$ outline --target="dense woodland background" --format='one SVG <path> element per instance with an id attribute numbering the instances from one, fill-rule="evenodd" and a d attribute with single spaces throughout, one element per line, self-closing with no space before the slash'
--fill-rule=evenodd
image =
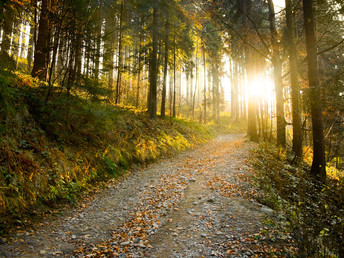
<path id="1" fill-rule="evenodd" d="M 311 176 L 317 183 L 312 184 L 312 191 L 324 183 L 331 185 L 334 208 L 326 218 L 327 222 L 313 231 L 318 235 L 322 232 L 322 237 L 331 235 L 328 246 L 343 256 L 343 222 L 343 195 L 344 141 L 344 7 L 341 0 L 285 0 L 283 8 L 277 8 L 272 0 L 220 0 L 216 1 L 190 0 L 5 0 L 0 3 L 1 62 L 0 87 L 1 176 L 0 201 L 2 214 L 16 214 L 40 202 L 46 203 L 72 195 L 99 175 L 91 169 L 101 167 L 108 171 L 116 171 L 132 162 L 143 163 L 169 151 L 169 147 L 178 150 L 209 138 L 211 133 L 196 123 L 175 119 L 177 117 L 207 125 L 223 123 L 223 117 L 230 115 L 232 128 L 247 123 L 246 131 L 251 140 L 276 143 L 276 159 L 281 159 L 295 168 L 304 172 L 303 177 Z M 333 232 L 329 221 L 333 214 L 337 228 Z M 304 246 L 304 253 L 315 247 L 310 238 L 310 244 Z M 83 156 L 87 147 L 91 154 Z M 194 134 L 192 128 L 203 133 Z M 60 164 L 63 159 L 68 163 Z"/>

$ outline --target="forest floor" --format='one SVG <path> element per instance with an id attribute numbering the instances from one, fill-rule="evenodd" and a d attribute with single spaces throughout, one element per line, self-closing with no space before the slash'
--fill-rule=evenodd
<path id="1" fill-rule="evenodd" d="M 33 228 L 17 232 L 11 239 L 0 239 L 0 257 L 32 257 L 39 256 L 43 257 L 64 256 L 86 257 L 100 256 L 113 257 L 200 257 L 204 256 L 231 257 L 266 256 L 270 255 L 287 256 L 289 251 L 294 249 L 291 236 L 278 229 L 277 216 L 274 211 L 258 203 L 255 198 L 257 189 L 252 184 L 253 171 L 249 166 L 249 149 L 256 146 L 246 140 L 242 135 L 224 135 L 207 144 L 144 168 L 133 169 L 126 177 L 110 182 L 108 186 L 80 202 L 76 208 L 66 210 L 55 218 L 48 219 Z"/>

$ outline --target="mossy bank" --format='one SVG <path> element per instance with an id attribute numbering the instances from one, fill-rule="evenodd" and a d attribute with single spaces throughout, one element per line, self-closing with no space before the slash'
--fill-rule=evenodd
<path id="1" fill-rule="evenodd" d="M 23 215 L 27 215 L 62 202 L 74 202 L 79 194 L 91 186 L 118 176 L 126 170 L 133 164 L 146 164 L 163 156 L 167 156 L 177 152 L 212 139 L 216 133 L 214 129 L 204 127 L 197 123 L 169 117 L 162 119 L 150 120 L 146 113 L 133 108 L 118 107 L 105 102 L 98 99 L 94 100 L 76 93 L 66 92 L 57 87 L 53 87 L 53 94 L 47 99 L 48 86 L 34 80 L 29 76 L 7 72 L 1 72 L 0 77 L 0 213 L 0 230 L 3 234 L 13 222 L 20 220 Z"/>

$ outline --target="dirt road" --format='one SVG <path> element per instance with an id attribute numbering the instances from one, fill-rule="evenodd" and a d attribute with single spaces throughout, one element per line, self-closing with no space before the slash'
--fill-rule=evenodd
<path id="1" fill-rule="evenodd" d="M 185 152 L 175 157 L 161 161 L 147 168 L 131 172 L 127 177 L 112 183 L 93 197 L 91 201 L 86 201 L 77 209 L 67 211 L 56 219 L 43 222 L 36 229 L 19 232 L 15 237 L 15 242 L 0 244 L 0 256 L 39 257 L 63 256 L 68 257 L 101 257 L 210 257 L 238 257 L 265 256 L 270 254 L 285 255 L 283 249 L 290 245 L 290 236 L 278 233 L 270 218 L 276 215 L 273 211 L 255 201 L 255 188 L 249 183 L 252 177 L 252 169 L 248 166 L 249 149 L 255 146 L 245 140 L 242 135 L 226 135 L 196 149 Z"/>

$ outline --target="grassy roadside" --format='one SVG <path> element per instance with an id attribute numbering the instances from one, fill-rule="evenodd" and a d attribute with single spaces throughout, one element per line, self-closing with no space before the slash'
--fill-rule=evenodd
<path id="1" fill-rule="evenodd" d="M 260 192 L 259 201 L 277 211 L 284 224 L 284 229 L 292 234 L 298 245 L 298 257 L 343 257 L 344 253 L 344 180 L 343 174 L 339 171 L 333 172 L 334 168 L 328 168 L 328 178 L 325 184 L 321 184 L 310 177 L 309 173 L 311 157 L 306 156 L 303 162 L 297 166 L 291 165 L 288 159 L 288 154 L 284 151 L 268 143 L 262 143 L 257 149 L 253 151 L 253 164 L 256 172 L 255 179 L 261 190 Z"/>
<path id="2" fill-rule="evenodd" d="M 57 203 L 72 203 L 76 201 L 81 193 L 110 179 L 115 178 L 122 174 L 134 164 L 147 164 L 165 156 L 168 156 L 212 139 L 217 133 L 213 126 L 206 127 L 194 122 L 173 118 L 150 120 L 145 113 L 133 108 L 120 107 L 111 105 L 102 101 L 88 100 L 75 94 L 67 94 L 56 90 L 46 103 L 45 99 L 47 86 L 36 81 L 28 76 L 3 71 L 0 75 L 0 216 L 0 234 L 5 233 L 17 223 L 23 223 L 23 217 L 47 211 Z"/>

